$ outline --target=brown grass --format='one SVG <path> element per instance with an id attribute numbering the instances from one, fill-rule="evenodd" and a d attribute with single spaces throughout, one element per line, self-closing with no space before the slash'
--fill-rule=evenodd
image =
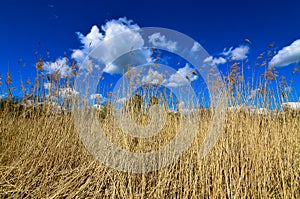
<path id="1" fill-rule="evenodd" d="M 224 132 L 210 154 L 202 160 L 197 155 L 202 141 L 210 122 L 210 115 L 205 111 L 201 114 L 198 134 L 189 150 L 183 154 L 179 160 L 161 170 L 143 174 L 131 174 L 114 170 L 103 165 L 92 157 L 82 144 L 75 129 L 72 117 L 69 113 L 58 114 L 27 115 L 3 110 L 0 115 L 0 198 L 7 198 L 108 198 L 300 198 L 300 136 L 299 132 L 300 116 L 284 114 L 279 117 L 270 117 L 252 116 L 242 113 L 233 113 L 227 115 L 224 127 Z M 138 140 L 133 141 L 124 137 L 117 143 L 130 150 L 141 150 L 138 146 L 144 146 L 145 142 Z M 114 127 L 109 115 L 102 123 L 107 130 Z M 173 127 L 167 123 L 165 131 L 171 132 Z M 110 135 L 117 134 L 117 131 L 110 131 Z M 158 146 L 153 145 L 154 149 Z"/>
<path id="2" fill-rule="evenodd" d="M 41 109 L 25 108 L 13 108 L 9 105 L 0 107 L 0 198 L 300 198 L 300 112 L 288 112 L 275 115 L 262 116 L 239 111 L 227 114 L 221 136 L 211 152 L 203 159 L 199 158 L 199 151 L 212 117 L 208 110 L 203 109 L 199 117 L 199 125 L 196 136 L 190 148 L 176 161 L 162 169 L 148 173 L 135 174 L 118 171 L 103 165 L 92 156 L 83 145 L 76 130 L 72 115 L 67 112 L 52 114 L 45 107 Z M 168 143 L 174 136 L 178 123 L 178 115 L 168 114 L 167 120 L 161 133 L 149 139 L 143 139 L 133 138 L 125 134 L 116 126 L 110 110 L 107 115 L 100 114 L 102 118 L 100 122 L 105 133 L 113 143 L 129 151 L 142 152 L 157 150 Z M 240 63 L 233 63 L 230 67 L 230 72 L 226 78 L 227 86 L 231 105 L 242 103 L 242 98 L 245 94 L 244 74 L 240 72 Z M 267 82 L 276 79 L 276 73 L 266 70 L 264 77 L 266 82 L 259 87 L 265 107 L 272 100 L 268 98 Z M 32 92 L 37 93 L 41 81 L 38 76 Z M 147 123 L 147 115 L 139 116 L 137 122 Z M 59 82 L 59 76 L 50 76 L 50 83 Z M 10 75 L 8 72 L 6 82 L 9 92 L 11 82 Z M 37 70 L 42 70 L 42 60 L 37 60 Z M 52 95 L 56 95 L 59 88 L 55 88 Z M 284 90 L 284 84 L 278 91 Z M 259 61 L 264 57 L 262 53 Z"/>

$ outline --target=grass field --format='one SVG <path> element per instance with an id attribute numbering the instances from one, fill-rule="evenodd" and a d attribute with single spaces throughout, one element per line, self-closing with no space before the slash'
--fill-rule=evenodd
<path id="1" fill-rule="evenodd" d="M 265 114 L 259 114 L 240 109 L 234 109 L 227 112 L 220 137 L 210 153 L 204 158 L 199 158 L 199 152 L 212 120 L 212 109 L 201 108 L 198 115 L 194 121 L 198 122 L 196 130 L 196 136 L 188 150 L 183 153 L 180 158 L 164 168 L 155 171 L 138 174 L 119 171 L 104 165 L 95 159 L 85 147 L 76 128 L 74 117 L 71 112 L 61 109 L 53 111 L 53 106 L 44 103 L 40 106 L 28 106 L 11 102 L 11 78 L 8 71 L 5 81 L 7 87 L 8 95 L 6 100 L 1 100 L 0 107 L 0 198 L 231 198 L 300 198 L 300 111 L 283 111 L 278 108 Z M 134 138 L 122 132 L 115 123 L 111 105 L 104 108 L 96 113 L 103 131 L 112 143 L 128 151 L 142 153 L 155 151 L 168 144 L 174 137 L 183 115 L 168 111 L 165 123 L 160 133 L 148 139 L 140 138 Z M 227 90 L 231 93 L 230 99 L 230 105 L 241 105 L 254 88 L 247 88 L 241 68 L 244 62 L 231 64 L 229 74 L 225 77 Z M 283 95 L 283 101 L 289 100 L 284 91 L 287 86 L 286 80 L 282 77 L 280 83 L 275 70 L 266 68 L 263 79 L 256 90 L 262 102 L 261 106 L 266 107 L 276 101 L 274 90 L 268 84 L 277 81 L 277 94 Z M 33 86 L 28 80 L 25 86 L 21 84 L 22 92 L 27 96 L 38 93 L 43 100 L 50 101 L 59 94 L 61 76 L 57 74 L 50 76 L 48 80 L 53 85 L 57 84 L 46 100 L 42 88 L 45 80 L 39 71 L 43 71 L 43 60 L 36 63 L 37 77 Z M 149 116 L 135 107 L 135 103 L 129 105 L 132 119 L 141 125 L 145 125 L 149 120 Z M 71 78 L 63 82 L 64 87 L 72 85 Z M 159 98 L 151 102 L 159 103 Z M 72 62 L 72 70 L 76 68 Z M 248 93 L 243 92 L 248 89 Z"/>
<path id="2" fill-rule="evenodd" d="M 50 113 L 46 111 L 39 113 L 29 108 L 16 111 L 8 108 L 12 105 L 6 105 L 0 113 L 0 198 L 142 198 L 300 198 L 300 114 L 281 113 L 276 116 L 251 115 L 243 112 L 235 112 L 227 114 L 222 134 L 210 154 L 201 160 L 197 155 L 211 119 L 208 110 L 203 110 L 199 117 L 199 127 L 197 131 L 197 135 L 188 151 L 183 154 L 179 160 L 160 170 L 142 174 L 133 174 L 117 171 L 101 164 L 90 155 L 83 145 L 74 126 L 73 118 L 70 113 Z M 131 151 L 156 150 L 159 145 L 164 145 L 173 135 L 177 117 L 169 115 L 162 134 L 150 141 L 122 137 L 114 126 L 112 115 L 108 114 L 101 121 L 102 126 L 115 143 L 124 148 Z M 158 143 L 149 149 L 149 143 Z"/>

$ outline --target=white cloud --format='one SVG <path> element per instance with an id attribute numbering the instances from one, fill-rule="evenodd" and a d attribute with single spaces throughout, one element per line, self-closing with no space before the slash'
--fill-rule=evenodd
<path id="1" fill-rule="evenodd" d="M 272 113 L 270 109 L 265 108 L 261 108 L 253 106 L 240 105 L 238 106 L 232 106 L 227 108 L 227 111 L 231 113 L 240 113 L 238 112 L 250 113 L 252 115 L 268 115 L 268 113 Z"/>
<path id="2" fill-rule="evenodd" d="M 79 92 L 72 88 L 60 88 L 59 92 L 59 96 L 60 96 L 67 99 L 73 98 L 78 96 L 79 94 Z"/>
<path id="3" fill-rule="evenodd" d="M 231 54 L 233 47 L 230 47 L 227 51 L 227 48 L 224 48 L 223 52 L 221 54 L 225 56 L 229 56 Z"/>
<path id="4" fill-rule="evenodd" d="M 72 69 L 68 64 L 68 59 L 66 58 L 59 58 L 54 62 L 45 62 L 43 66 L 43 68 L 47 74 L 58 74 L 62 76 L 60 77 L 65 77 L 71 75 L 72 71 Z"/>
<path id="5" fill-rule="evenodd" d="M 274 67 L 283 67 L 296 62 L 300 60 L 300 39 L 299 39 L 295 41 L 289 46 L 287 46 L 280 50 L 272 59 L 269 63 L 269 66 Z"/>
<path id="6" fill-rule="evenodd" d="M 97 110 L 101 110 L 103 106 L 98 104 L 95 104 L 91 107 Z"/>
<path id="7" fill-rule="evenodd" d="M 247 46 L 243 45 L 233 49 L 233 47 L 232 47 L 228 50 L 224 49 L 223 53 L 221 54 L 228 57 L 232 60 L 236 60 L 237 61 L 242 60 L 247 58 L 247 54 L 248 54 L 250 49 L 249 46 Z"/>
<path id="8" fill-rule="evenodd" d="M 122 97 L 124 98 L 120 98 L 116 100 L 116 103 L 121 104 L 125 104 L 129 99 L 130 98 Z"/>
<path id="9" fill-rule="evenodd" d="M 72 58 L 78 62 L 78 63 L 82 63 L 87 55 L 85 54 L 84 50 L 74 50 L 72 54 Z"/>
<path id="10" fill-rule="evenodd" d="M 119 18 L 121 19 L 108 21 L 105 25 L 101 27 L 102 34 L 97 26 L 93 26 L 90 32 L 86 36 L 78 32 L 78 37 L 83 45 L 82 49 L 74 50 L 72 56 L 80 65 L 85 58 L 89 55 L 99 61 L 101 60 L 105 65 L 104 71 L 110 74 L 114 74 L 123 73 L 127 71 L 127 65 L 138 65 L 146 63 L 150 61 L 151 53 L 149 49 L 142 49 L 144 45 L 144 41 L 142 37 L 139 32 L 141 28 L 136 24 L 134 24 L 132 20 L 128 20 L 125 18 Z M 96 48 L 100 43 L 102 47 Z M 93 54 L 89 54 L 92 52 L 93 50 Z M 123 54 L 128 53 L 125 55 Z"/>
<path id="11" fill-rule="evenodd" d="M 259 92 L 259 89 L 253 89 L 255 90 L 251 90 L 250 94 L 249 94 L 247 99 L 250 100 L 251 99 L 255 99 L 257 96 Z"/>
<path id="12" fill-rule="evenodd" d="M 102 94 L 97 94 L 99 93 L 95 94 L 91 94 L 90 97 L 91 100 L 98 99 L 100 99 L 102 96 Z"/>
<path id="13" fill-rule="evenodd" d="M 148 75 L 147 76 L 143 76 L 142 81 L 144 83 L 158 84 L 158 85 L 162 84 L 164 80 L 164 76 L 157 71 L 151 69 L 148 71 Z"/>
<path id="14" fill-rule="evenodd" d="M 107 101 L 107 97 L 106 99 L 102 94 L 97 93 L 95 94 L 91 94 L 90 97 L 91 100 L 94 100 L 98 103 L 102 102 L 100 103 L 102 103 L 106 101 Z"/>
<path id="15" fill-rule="evenodd" d="M 175 51 L 177 48 L 177 42 L 172 41 L 170 40 L 166 40 L 168 39 L 164 36 L 166 35 L 162 35 L 158 32 L 153 34 L 148 37 L 150 43 L 156 47 L 165 48 L 171 51 Z"/>
<path id="16" fill-rule="evenodd" d="M 151 58 L 151 51 L 149 50 L 136 50 L 133 56 L 129 54 L 126 54 L 113 61 L 112 63 L 108 61 L 107 62 L 105 69 L 104 67 L 104 72 L 111 74 L 119 74 L 124 73 L 128 71 L 128 67 L 136 66 L 150 62 Z M 113 57 L 110 58 L 113 60 Z"/>
<path id="17" fill-rule="evenodd" d="M 168 87 L 177 87 L 187 85 L 191 82 L 197 79 L 198 77 L 197 75 L 193 74 L 194 69 L 192 69 L 187 63 L 184 68 L 182 68 L 178 69 L 178 71 L 170 76 L 170 78 L 164 81 L 164 84 Z"/>
<path id="18" fill-rule="evenodd" d="M 194 42 L 193 47 L 191 49 L 192 52 L 196 52 L 200 50 L 201 46 L 198 42 Z"/>
<path id="19" fill-rule="evenodd" d="M 284 88 L 284 92 L 288 93 L 289 95 L 292 91 L 292 87 L 289 86 Z"/>
<path id="20" fill-rule="evenodd" d="M 269 111 L 270 112 L 272 111 L 266 108 L 250 108 L 250 112 L 251 114 L 262 115 L 268 115 Z"/>
<path id="21" fill-rule="evenodd" d="M 54 88 L 54 85 L 51 83 L 47 83 L 49 82 L 45 83 L 44 84 L 44 89 L 45 89 L 49 90 Z"/>
<path id="22" fill-rule="evenodd" d="M 284 102 L 286 103 L 282 103 L 281 106 L 283 110 L 289 110 L 287 109 L 296 110 L 300 110 L 300 102 Z"/>
<path id="23" fill-rule="evenodd" d="M 211 65 L 217 65 L 224 64 L 228 61 L 224 58 L 222 57 L 215 58 L 211 56 L 208 57 L 203 60 L 203 62 Z"/>
<path id="24" fill-rule="evenodd" d="M 187 103 L 181 102 L 177 105 L 177 107 L 180 113 L 184 114 L 185 115 L 191 114 L 196 111 L 196 109 L 188 106 L 188 105 L 185 104 Z"/>
<path id="25" fill-rule="evenodd" d="M 100 32 L 99 28 L 95 25 L 91 28 L 90 34 L 89 32 L 85 37 L 83 34 L 79 33 L 77 33 L 79 38 L 80 39 L 82 44 L 83 44 L 85 48 L 92 48 L 98 45 L 103 38 L 103 36 Z"/>
<path id="26" fill-rule="evenodd" d="M 168 87 L 178 87 L 187 85 L 191 82 L 199 78 L 198 77 L 196 71 L 187 64 L 183 68 L 179 68 L 176 72 L 172 74 L 168 77 L 164 74 L 152 69 L 149 70 L 147 75 L 142 76 L 142 82 L 144 83 L 148 83 L 160 85 Z"/>

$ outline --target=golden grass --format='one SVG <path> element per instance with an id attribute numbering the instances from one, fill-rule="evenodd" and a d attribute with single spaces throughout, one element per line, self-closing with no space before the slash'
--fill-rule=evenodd
<path id="1" fill-rule="evenodd" d="M 300 112 L 289 112 L 265 116 L 238 111 L 227 114 L 221 135 L 211 152 L 203 159 L 199 158 L 199 152 L 204 138 L 211 122 L 211 113 L 203 108 L 199 117 L 199 125 L 196 136 L 190 148 L 176 161 L 162 169 L 148 173 L 135 174 L 118 171 L 105 166 L 94 158 L 84 146 L 75 127 L 72 115 L 67 112 L 54 114 L 49 112 L 49 107 L 44 106 L 43 109 L 24 108 L 13 109 L 10 105 L 5 107 L 1 103 L 0 122 L 0 198 L 300 198 Z M 106 110 L 107 115 L 100 113 L 100 122 L 104 132 L 113 143 L 128 151 L 141 152 L 147 152 L 157 150 L 168 143 L 174 136 L 178 127 L 178 115 L 169 113 L 167 119 L 161 132 L 152 138 L 148 139 L 133 138 L 123 132 L 117 127 L 111 112 Z M 229 99 L 230 105 L 239 105 L 243 103 L 246 87 L 244 76 L 244 62 L 240 63 L 235 62 L 229 67 L 231 72 L 225 77 L 226 87 L 230 94 Z M 270 96 L 273 91 L 268 90 L 268 82 L 278 80 L 276 71 L 266 69 L 263 76 L 265 80 L 258 87 L 258 92 L 263 99 L 263 108 L 272 102 Z M 37 93 L 44 80 L 37 75 L 33 88 L 30 92 L 24 87 L 25 100 L 28 93 Z M 283 91 L 287 85 L 283 76 L 282 81 L 278 85 L 278 91 L 287 102 L 288 98 Z M 139 124 L 145 124 L 148 120 L 147 115 L 132 116 Z M 8 100 L 12 97 L 10 92 L 11 78 L 7 72 L 6 84 L 8 89 Z M 49 83 L 55 83 L 59 85 L 60 75 L 51 75 Z M 49 93 L 49 99 L 59 94 L 59 86 Z M 43 60 L 37 60 L 36 70 L 43 70 Z M 264 61 L 264 54 L 260 54 L 258 61 Z M 71 69 L 76 69 L 73 61 Z M 67 87 L 72 84 L 68 79 Z M 255 88 L 252 81 L 253 85 L 248 92 Z M 30 80 L 25 83 L 30 86 Z M 136 114 L 140 111 L 132 111 Z M 260 66 L 266 67 L 264 63 Z"/>
<path id="2" fill-rule="evenodd" d="M 278 117 L 271 117 L 253 116 L 243 113 L 233 113 L 227 115 L 223 133 L 211 152 L 206 158 L 200 159 L 198 155 L 202 141 L 210 122 L 210 115 L 204 110 L 199 118 L 200 122 L 198 133 L 190 149 L 183 154 L 179 160 L 160 170 L 143 174 L 133 174 L 117 171 L 103 165 L 92 157 L 82 144 L 80 140 L 71 115 L 67 113 L 57 114 L 26 115 L 4 110 L 0 114 L 0 198 L 139 198 L 300 198 L 300 115 L 284 114 Z M 127 150 L 138 151 L 149 150 L 145 141 L 121 137 L 113 140 Z M 110 114 L 101 123 L 111 136 L 119 134 L 115 129 Z M 176 120 L 169 117 L 163 131 L 172 132 Z M 164 137 L 168 140 L 173 136 L 171 132 Z M 165 134 L 159 134 L 156 139 L 163 139 Z M 156 150 L 158 146 L 153 145 L 152 150 Z M 163 140 L 161 145 L 167 144 Z"/>

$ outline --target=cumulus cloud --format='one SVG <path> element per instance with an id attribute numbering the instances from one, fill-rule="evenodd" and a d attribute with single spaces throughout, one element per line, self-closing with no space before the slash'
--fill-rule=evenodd
<path id="1" fill-rule="evenodd" d="M 78 33 L 78 37 L 83 45 L 81 49 L 73 50 L 72 58 L 76 60 L 80 65 L 87 56 L 91 56 L 105 65 L 104 72 L 111 74 L 125 73 L 127 70 L 126 66 L 132 66 L 141 64 L 149 62 L 151 59 L 151 52 L 147 49 L 143 49 L 144 44 L 144 40 L 140 34 L 140 27 L 131 20 L 127 20 L 127 18 L 119 18 L 121 19 L 108 21 L 105 25 L 101 27 L 102 33 L 97 26 L 93 26 L 91 30 L 87 35 L 83 35 L 82 33 Z M 100 43 L 101 47 L 96 48 Z M 91 54 L 92 50 L 94 52 Z"/>
<path id="2" fill-rule="evenodd" d="M 289 86 L 284 88 L 284 92 L 290 94 L 292 91 L 292 87 Z"/>
<path id="3" fill-rule="evenodd" d="M 177 106 L 178 111 L 183 114 L 186 115 L 191 114 L 196 111 L 196 109 L 192 107 L 190 107 L 184 102 L 180 102 Z M 177 112 L 176 110 L 175 112 Z"/>
<path id="4" fill-rule="evenodd" d="M 249 46 L 248 46 L 243 45 L 236 48 L 230 47 L 227 51 L 226 47 L 221 54 L 222 56 L 220 57 L 216 57 L 210 56 L 204 59 L 203 62 L 204 63 L 213 66 L 221 65 L 227 63 L 227 61 L 228 59 L 237 61 L 241 60 L 246 59 L 250 49 Z M 194 48 L 193 46 L 192 50 Z M 195 47 L 195 44 L 194 45 Z"/>
<path id="5" fill-rule="evenodd" d="M 203 60 L 203 62 L 211 65 L 217 65 L 224 64 L 228 61 L 224 58 L 222 57 L 215 58 L 211 56 L 208 57 Z"/>
<path id="6" fill-rule="evenodd" d="M 261 89 L 255 89 L 251 90 L 251 91 L 248 96 L 247 98 L 248 100 L 255 99 L 257 96 L 260 90 Z"/>
<path id="7" fill-rule="evenodd" d="M 95 24 L 91 29 L 90 33 L 88 33 L 85 37 L 83 34 L 79 33 L 77 33 L 79 38 L 80 39 L 82 44 L 83 44 L 85 48 L 92 48 L 96 46 L 100 43 L 104 36 L 101 34 L 99 29 Z"/>
<path id="8" fill-rule="evenodd" d="M 49 90 L 54 88 L 54 87 L 53 83 L 46 82 L 45 84 L 44 82 L 44 89 L 45 89 Z"/>
<path id="9" fill-rule="evenodd" d="M 94 102 L 101 103 L 99 102 L 103 103 L 107 101 L 107 97 L 106 99 L 102 94 L 96 93 L 95 94 L 91 94 L 90 97 L 90 99 L 94 101 Z"/>
<path id="10" fill-rule="evenodd" d="M 165 86 L 168 87 L 179 87 L 188 85 L 189 83 L 198 79 L 198 76 L 195 70 L 188 65 L 190 64 L 186 64 L 184 68 L 179 68 L 176 72 L 172 74 L 167 76 L 163 74 L 158 71 L 151 69 L 148 72 L 148 74 L 144 74 L 143 78 L 142 76 L 142 81 L 143 83 L 147 83 Z"/>
<path id="11" fill-rule="evenodd" d="M 43 64 L 43 68 L 47 74 L 51 75 L 52 74 L 58 74 L 62 76 L 60 77 L 65 77 L 70 76 L 72 72 L 72 68 L 68 65 L 68 59 L 66 58 L 59 58 L 54 62 L 46 62 Z"/>
<path id="12" fill-rule="evenodd" d="M 100 99 L 102 96 L 102 94 L 95 93 L 97 94 L 91 94 L 90 97 L 91 100 L 98 99 Z"/>
<path id="13" fill-rule="evenodd" d="M 159 85 L 163 83 L 164 81 L 164 76 L 157 71 L 151 69 L 148 71 L 148 75 L 144 76 L 143 75 L 142 82 L 145 83 L 155 84 Z"/>
<path id="14" fill-rule="evenodd" d="M 162 35 L 158 32 L 153 34 L 148 37 L 150 43 L 156 47 L 165 48 L 171 51 L 175 51 L 177 48 L 177 42 L 172 41 L 170 40 L 166 40 L 168 39 L 164 36 L 166 35 Z"/>
<path id="15" fill-rule="evenodd" d="M 134 51 L 134 55 L 129 54 L 127 53 L 121 56 L 117 59 L 112 62 L 110 62 L 108 61 L 105 68 L 104 67 L 104 72 L 111 74 L 119 74 L 127 72 L 130 67 L 137 66 L 142 64 L 149 63 L 151 60 L 151 51 L 149 50 L 143 49 L 145 50 L 138 50 Z"/>
<path id="16" fill-rule="evenodd" d="M 72 57 L 72 59 L 76 60 L 78 63 L 82 63 L 86 57 L 87 55 L 85 52 L 85 50 L 73 50 Z"/>
<path id="17" fill-rule="evenodd" d="M 282 103 L 281 106 L 283 110 L 289 110 L 287 109 L 296 110 L 300 110 L 300 102 L 284 102 L 286 103 Z"/>
<path id="18" fill-rule="evenodd" d="M 95 104 L 91 107 L 97 110 L 101 110 L 103 106 L 98 104 Z"/>
<path id="19" fill-rule="evenodd" d="M 280 50 L 278 52 L 272 59 L 269 63 L 269 66 L 274 67 L 283 67 L 296 62 L 300 60 L 300 39 L 294 41 L 291 45 L 287 46 Z"/>
<path id="20" fill-rule="evenodd" d="M 247 54 L 248 54 L 250 49 L 249 46 L 243 45 L 233 49 L 233 47 L 229 48 L 229 50 L 225 49 L 224 50 L 222 54 L 223 55 L 228 57 L 232 60 L 236 60 L 237 61 L 242 60 L 247 58 Z"/>
<path id="21" fill-rule="evenodd" d="M 192 52 L 196 52 L 200 50 L 201 46 L 198 42 L 194 42 L 194 43 L 191 49 Z"/>
<path id="22" fill-rule="evenodd" d="M 60 88 L 59 91 L 59 96 L 60 96 L 66 99 L 69 99 L 79 96 L 79 92 L 72 88 Z"/>
<path id="23" fill-rule="evenodd" d="M 118 99 L 117 98 L 116 103 L 121 104 L 125 104 L 129 99 L 130 98 L 123 97 Z"/>
<path id="24" fill-rule="evenodd" d="M 192 68 L 187 64 L 186 64 L 184 68 L 177 69 L 179 70 L 178 71 L 170 76 L 170 78 L 165 80 L 164 83 L 167 87 L 178 87 L 186 85 L 195 80 L 199 77 L 193 73 L 194 69 Z"/>

